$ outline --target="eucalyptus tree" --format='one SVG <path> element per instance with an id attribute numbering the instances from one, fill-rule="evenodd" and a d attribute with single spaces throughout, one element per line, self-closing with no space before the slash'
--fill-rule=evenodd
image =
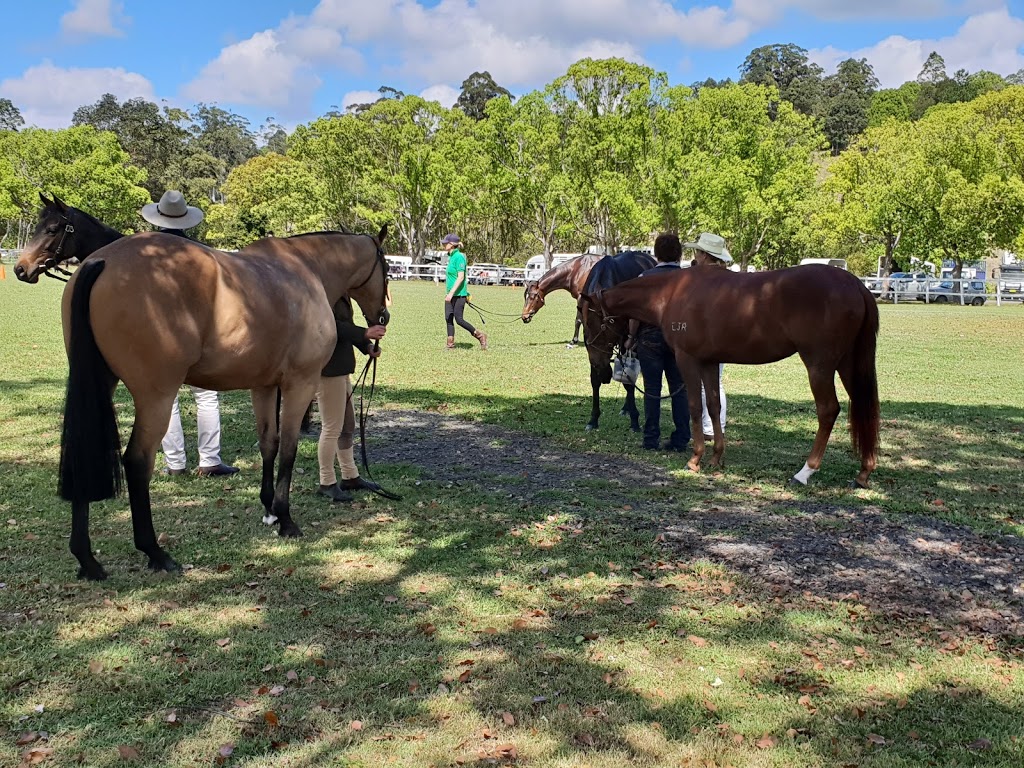
<path id="1" fill-rule="evenodd" d="M 563 202 L 579 235 L 609 251 L 622 243 L 647 242 L 657 221 L 647 190 L 651 182 L 649 156 L 652 149 L 652 114 L 659 103 L 667 86 L 666 76 L 648 67 L 618 59 L 593 60 L 584 58 L 573 65 L 545 90 L 559 122 L 559 131 L 564 136 L 563 161 L 567 182 Z"/>

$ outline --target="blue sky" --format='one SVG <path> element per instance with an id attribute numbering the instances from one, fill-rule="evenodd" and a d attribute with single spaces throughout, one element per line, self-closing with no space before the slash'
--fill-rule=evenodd
<path id="1" fill-rule="evenodd" d="M 369 99 L 382 83 L 452 105 L 462 80 L 475 70 L 489 70 L 497 82 L 517 94 L 545 85 L 581 57 L 622 56 L 666 72 L 672 84 L 737 76 L 737 69 L 751 49 L 768 43 L 797 43 L 828 71 L 847 56 L 867 57 L 885 87 L 915 78 L 930 50 L 940 51 L 949 71 L 989 69 L 1005 76 L 1024 68 L 1024 0 L 700 0 L 692 3 L 655 0 L 192 0 L 158 3 L 147 0 L 38 0 L 4 4 L 6 51 L 0 61 L 0 94 L 16 104 L 29 124 L 51 128 L 67 126 L 75 108 L 110 92 L 123 99 L 138 96 L 187 108 L 199 102 L 213 103 L 246 116 L 256 128 L 269 116 L 288 127 L 311 120 L 334 107 Z"/>

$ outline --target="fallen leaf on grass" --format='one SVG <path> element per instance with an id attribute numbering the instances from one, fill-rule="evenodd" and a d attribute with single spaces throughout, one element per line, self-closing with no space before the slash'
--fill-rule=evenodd
<path id="1" fill-rule="evenodd" d="M 224 648 L 231 643 L 231 638 L 221 638 L 216 641 L 216 643 L 219 647 Z"/>
<path id="2" fill-rule="evenodd" d="M 96 675 L 101 673 L 104 668 L 102 662 L 94 660 L 89 662 L 88 668 L 90 673 Z"/>
<path id="3" fill-rule="evenodd" d="M 165 722 L 172 726 L 179 726 L 181 725 L 176 711 L 172 710 L 165 718 Z"/>
<path id="4" fill-rule="evenodd" d="M 25 746 L 34 742 L 39 739 L 39 733 L 35 730 L 30 732 L 26 732 L 19 735 L 16 741 L 16 746 Z"/>
<path id="5" fill-rule="evenodd" d="M 398 597 L 397 597 L 393 595 L 389 595 L 384 598 L 384 602 L 387 603 L 394 603 L 398 602 Z"/>
<path id="6" fill-rule="evenodd" d="M 766 734 L 755 742 L 755 746 L 760 749 L 767 749 L 775 747 L 778 743 L 778 739 L 776 737 Z"/>
<path id="7" fill-rule="evenodd" d="M 514 760 L 517 758 L 517 750 L 513 743 L 499 745 L 495 748 L 495 752 L 499 757 Z"/>
<path id="8" fill-rule="evenodd" d="M 219 757 L 224 758 L 228 758 L 233 754 L 234 748 L 234 743 L 225 743 L 218 748 L 218 753 Z"/>
<path id="9" fill-rule="evenodd" d="M 512 626 L 512 630 L 523 630 L 528 627 L 528 623 L 525 619 L 519 618 L 513 621 Z"/>
<path id="10" fill-rule="evenodd" d="M 877 746 L 882 746 L 886 744 L 886 739 L 882 736 L 873 733 L 869 733 L 867 737 L 868 742 Z"/>
<path id="11" fill-rule="evenodd" d="M 989 749 L 991 746 L 991 741 L 986 738 L 979 738 L 967 745 L 967 748 L 972 751 L 983 751 Z"/>
<path id="12" fill-rule="evenodd" d="M 297 673 L 293 670 L 286 671 L 286 679 L 293 682 L 297 681 L 298 677 Z"/>
<path id="13" fill-rule="evenodd" d="M 27 766 L 36 765 L 48 759 L 54 752 L 54 748 L 44 747 L 36 747 L 25 751 L 22 755 L 22 764 Z"/>
<path id="14" fill-rule="evenodd" d="M 707 640 L 698 636 L 693 635 L 689 635 L 687 638 L 693 645 L 699 648 L 705 647 L 709 644 Z"/>
<path id="15" fill-rule="evenodd" d="M 279 719 L 277 715 L 274 711 L 271 710 L 264 713 L 263 718 L 266 724 L 272 727 L 277 727 L 279 724 Z"/>
<path id="16" fill-rule="evenodd" d="M 131 761 L 140 760 L 141 755 L 138 749 L 129 745 L 121 745 L 117 748 L 120 759 L 124 761 Z"/>
<path id="17" fill-rule="evenodd" d="M 426 623 L 418 625 L 420 630 L 424 635 L 431 636 L 436 633 L 437 629 L 436 626 L 431 623 Z"/>
<path id="18" fill-rule="evenodd" d="M 363 727 L 363 723 L 358 720 L 353 720 L 350 724 L 350 729 L 354 731 L 361 731 Z"/>
<path id="19" fill-rule="evenodd" d="M 514 726 L 516 721 L 514 716 L 509 712 L 503 712 L 502 715 L 502 719 L 506 726 Z"/>

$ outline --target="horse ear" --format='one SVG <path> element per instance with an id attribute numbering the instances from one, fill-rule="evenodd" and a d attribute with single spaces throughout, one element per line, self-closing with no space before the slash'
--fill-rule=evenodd
<path id="1" fill-rule="evenodd" d="M 379 243 L 383 244 L 384 240 L 386 239 L 388 228 L 386 222 L 381 228 L 378 234 L 377 238 Z"/>
<path id="2" fill-rule="evenodd" d="M 66 204 L 55 195 L 53 197 L 53 203 L 58 209 L 62 213 L 67 213 L 67 208 Z"/>
<path id="3" fill-rule="evenodd" d="M 49 206 L 53 204 L 51 200 L 48 199 L 42 191 L 39 191 L 39 196 L 41 200 L 45 206 Z"/>

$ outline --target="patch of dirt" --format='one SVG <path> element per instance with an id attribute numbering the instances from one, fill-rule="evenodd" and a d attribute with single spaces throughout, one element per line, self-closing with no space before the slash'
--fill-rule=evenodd
<path id="1" fill-rule="evenodd" d="M 678 560 L 712 560 L 744 573 L 776 594 L 808 592 L 817 597 L 853 601 L 893 618 L 923 618 L 953 622 L 993 635 L 1024 635 L 1024 541 L 1012 535 L 982 537 L 965 527 L 921 516 L 893 518 L 876 506 L 836 505 L 797 500 L 682 508 L 668 502 L 639 499 L 629 493 L 632 487 L 671 486 L 673 480 L 663 467 L 599 453 L 579 453 L 552 446 L 536 436 L 427 411 L 381 411 L 368 424 L 370 461 L 419 466 L 425 482 L 475 487 L 520 501 L 543 503 L 559 491 L 573 495 L 590 482 L 609 505 L 629 504 L 637 512 L 673 520 L 660 529 L 665 545 Z M 624 512 L 618 522 L 629 524 Z"/>

